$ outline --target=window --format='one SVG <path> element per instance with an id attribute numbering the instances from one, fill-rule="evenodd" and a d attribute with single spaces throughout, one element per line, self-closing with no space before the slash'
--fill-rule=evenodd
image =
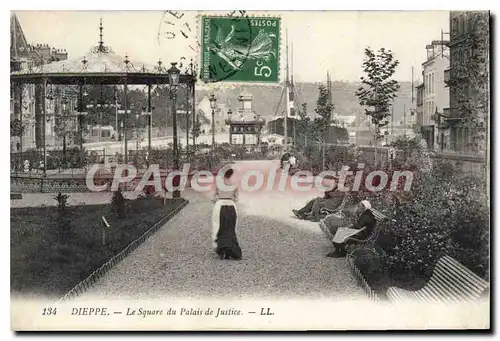
<path id="1" fill-rule="evenodd" d="M 101 135 L 101 137 L 107 138 L 111 137 L 111 131 L 107 129 L 103 129 L 105 130 L 102 130 Z"/>
<path id="2" fill-rule="evenodd" d="M 452 34 L 455 35 L 459 32 L 457 32 L 458 30 L 458 17 L 454 17 L 452 21 L 451 30 L 452 30 Z"/>

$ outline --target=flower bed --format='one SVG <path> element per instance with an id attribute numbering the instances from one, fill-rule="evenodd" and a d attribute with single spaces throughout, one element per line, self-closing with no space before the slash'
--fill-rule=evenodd
<path id="1" fill-rule="evenodd" d="M 112 204 L 98 205 L 73 206 L 65 208 L 68 219 L 61 224 L 60 210 L 56 207 L 39 207 L 11 209 L 11 291 L 25 295 L 33 294 L 59 298 L 108 260 L 120 252 L 129 244 L 172 211 L 184 203 L 184 199 L 166 200 L 166 206 L 161 198 L 142 198 L 134 201 L 129 200 L 125 201 L 125 215 L 121 218 L 113 212 Z M 101 216 L 106 218 L 110 226 L 106 231 L 106 246 L 102 242 Z"/>

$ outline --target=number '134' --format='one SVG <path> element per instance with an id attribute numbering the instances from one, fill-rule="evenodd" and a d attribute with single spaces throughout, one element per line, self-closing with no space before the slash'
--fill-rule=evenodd
<path id="1" fill-rule="evenodd" d="M 257 76 L 263 76 L 267 78 L 271 76 L 272 72 L 271 68 L 268 66 L 263 66 L 263 62 L 261 61 L 257 61 L 256 65 L 257 65 L 254 69 L 254 75 Z"/>

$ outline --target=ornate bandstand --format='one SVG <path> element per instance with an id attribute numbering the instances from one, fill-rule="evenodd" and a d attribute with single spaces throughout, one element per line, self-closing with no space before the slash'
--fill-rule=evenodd
<path id="1" fill-rule="evenodd" d="M 195 91 L 196 75 L 195 67 L 191 64 L 177 67 L 177 63 L 172 63 L 168 69 L 160 60 L 155 66 L 129 59 L 128 55 L 122 56 L 114 53 L 110 47 L 104 45 L 102 32 L 103 28 L 101 19 L 100 28 L 100 37 L 98 45 L 91 48 L 89 52 L 81 57 L 34 66 L 24 69 L 11 72 L 10 77 L 11 87 L 22 87 L 31 84 L 35 85 L 36 93 L 41 94 L 36 99 L 35 119 L 41 123 L 40 131 L 45 132 L 45 123 L 47 119 L 47 101 L 55 101 L 53 88 L 64 87 L 74 89 L 77 105 L 76 111 L 78 131 L 81 133 L 89 105 L 87 105 L 85 97 L 86 87 L 91 86 L 110 85 L 121 86 L 123 91 L 122 102 L 119 106 L 123 109 L 116 112 L 122 116 L 121 121 L 126 128 L 130 113 L 127 93 L 130 86 L 143 85 L 147 86 L 147 107 L 143 108 L 142 115 L 148 116 L 150 128 L 152 111 L 151 98 L 151 90 L 153 86 L 169 86 L 172 106 L 174 139 L 174 168 L 178 169 L 179 153 L 177 134 L 176 103 L 177 91 L 179 86 L 186 87 L 193 104 Z M 124 161 L 128 164 L 128 151 L 127 134 L 123 134 L 125 150 L 124 155 Z M 43 149 L 43 155 L 46 165 L 47 145 L 45 141 L 45 134 L 41 133 Z M 79 145 L 83 169 L 83 137 L 80 133 Z M 15 100 L 19 102 L 19 107 L 22 108 L 23 96 Z M 43 177 L 46 177 L 46 167 L 43 166 Z"/>
<path id="2" fill-rule="evenodd" d="M 265 125 L 265 120 L 261 118 L 259 114 L 255 113 L 252 109 L 252 93 L 244 92 L 238 97 L 241 107 L 233 113 L 232 110 L 228 110 L 228 117 L 226 121 L 230 128 L 229 131 L 229 138 L 230 144 L 241 144 L 245 147 L 247 144 L 260 145 L 262 130 Z M 247 135 L 253 137 L 251 143 L 247 143 Z M 240 143 L 234 135 L 241 136 Z"/>

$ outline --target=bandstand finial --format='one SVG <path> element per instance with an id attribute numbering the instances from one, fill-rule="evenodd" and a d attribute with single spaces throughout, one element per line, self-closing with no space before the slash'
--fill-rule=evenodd
<path id="1" fill-rule="evenodd" d="M 98 45 L 91 48 L 91 52 L 94 53 L 112 53 L 112 52 L 111 48 L 104 45 L 103 36 L 103 23 L 102 18 L 100 18 L 99 33 L 99 40 Z"/>
<path id="2" fill-rule="evenodd" d="M 99 28 L 100 32 L 99 36 L 100 36 L 99 46 L 102 50 L 103 45 L 104 47 L 103 37 L 103 33 L 102 33 L 103 31 L 102 18 L 100 18 L 100 26 Z"/>

